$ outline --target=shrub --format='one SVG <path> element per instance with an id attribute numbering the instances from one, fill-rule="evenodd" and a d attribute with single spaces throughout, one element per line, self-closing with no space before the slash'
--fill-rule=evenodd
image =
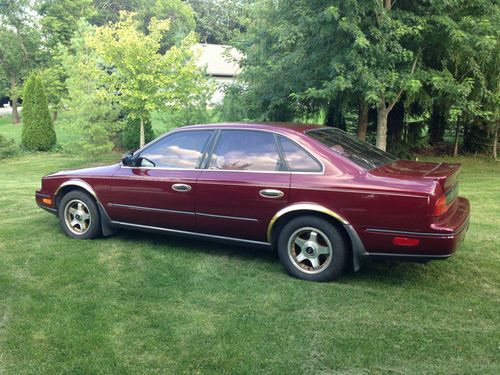
<path id="1" fill-rule="evenodd" d="M 132 119 L 128 118 L 125 122 L 122 134 L 122 143 L 124 148 L 128 150 L 134 150 L 139 148 L 140 136 L 140 119 Z M 156 137 L 152 128 L 151 122 L 148 118 L 148 120 L 144 121 L 144 128 L 145 142 L 147 143 L 151 141 Z"/>
<path id="2" fill-rule="evenodd" d="M 244 100 L 244 91 L 242 87 L 237 84 L 233 84 L 225 87 L 225 95 L 223 101 L 218 105 L 217 110 L 219 113 L 219 117 L 220 121 L 227 122 L 240 121 L 244 121 L 248 120 L 249 116 L 247 109 L 247 106 Z"/>
<path id="3" fill-rule="evenodd" d="M 4 136 L 0 134 L 0 159 L 2 159 L 14 156 L 17 152 L 17 149 L 15 143 L 13 139 L 8 139 Z"/>
<path id="4" fill-rule="evenodd" d="M 53 123 L 50 115 L 47 100 L 41 79 L 34 72 L 29 78 L 24 88 L 22 117 L 23 121 L 22 134 L 22 144 L 27 150 L 34 151 L 46 151 L 52 148 L 56 142 L 56 135 L 53 127 Z"/>

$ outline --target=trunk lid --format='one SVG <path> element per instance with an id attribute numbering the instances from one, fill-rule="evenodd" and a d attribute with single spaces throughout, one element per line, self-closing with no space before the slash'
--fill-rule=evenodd
<path id="1" fill-rule="evenodd" d="M 452 190 L 456 190 L 459 172 L 461 167 L 460 164 L 454 163 L 444 163 L 420 162 L 405 160 L 398 160 L 388 164 L 371 170 L 370 173 L 377 176 L 395 178 L 407 179 L 420 178 L 431 179 L 439 182 L 444 192 L 447 193 Z"/>

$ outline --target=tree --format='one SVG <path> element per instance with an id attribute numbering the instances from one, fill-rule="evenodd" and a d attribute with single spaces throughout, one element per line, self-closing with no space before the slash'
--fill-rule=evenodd
<path id="1" fill-rule="evenodd" d="M 44 91 L 42 81 L 37 74 L 32 73 L 26 83 L 24 88 L 23 99 L 23 117 L 22 140 L 22 144 L 27 150 L 34 151 L 46 151 L 52 148 L 56 142 L 56 137 L 49 111 L 46 97 Z"/>
<path id="2" fill-rule="evenodd" d="M 44 63 L 44 68 L 41 73 L 44 80 L 44 85 L 47 95 L 49 106 L 53 113 L 52 117 L 54 121 L 57 119 L 58 112 L 61 108 L 63 98 L 67 97 L 67 92 L 66 81 L 67 77 L 63 62 L 63 55 L 70 46 L 72 38 L 78 30 L 79 20 L 83 19 L 87 21 L 95 12 L 93 7 L 92 0 L 40 0 L 38 10 L 40 17 L 40 23 L 42 27 L 43 45 L 46 57 Z"/>
<path id="3" fill-rule="evenodd" d="M 119 16 L 121 11 L 136 13 L 136 18 L 142 31 L 147 34 L 150 21 L 153 17 L 158 20 L 170 20 L 169 32 L 164 34 L 160 42 L 161 46 L 160 50 L 162 53 L 175 44 L 179 43 L 191 32 L 195 30 L 195 20 L 193 10 L 185 1 L 179 0 L 95 0 L 93 1 L 96 12 L 90 20 L 91 24 L 102 26 L 119 21 Z"/>
<path id="4" fill-rule="evenodd" d="M 111 151 L 119 138 L 118 134 L 122 127 L 123 119 L 123 109 L 115 99 L 107 94 L 107 88 L 102 84 L 106 82 L 108 72 L 104 70 L 96 52 L 85 43 L 85 36 L 91 35 L 96 30 L 84 20 L 80 20 L 78 24 L 78 30 L 72 39 L 69 48 L 62 54 L 62 62 L 67 78 L 65 82 L 68 93 L 63 100 L 64 105 L 69 109 L 70 122 L 73 126 L 73 133 L 79 138 L 66 145 L 72 152 L 79 151 L 84 152 L 86 156 L 95 159 L 101 155 Z"/>
<path id="5" fill-rule="evenodd" d="M 253 3 L 251 0 L 187 0 L 187 2 L 193 9 L 195 13 L 196 27 L 196 31 L 200 36 L 202 43 L 223 44 L 229 44 L 235 33 L 244 32 L 247 14 L 246 9 L 248 4 Z"/>
<path id="6" fill-rule="evenodd" d="M 404 93 L 410 94 L 420 89 L 421 84 L 416 74 L 420 54 L 415 42 L 419 38 L 422 20 L 418 17 L 410 17 L 404 3 L 394 8 L 391 1 L 299 1 L 284 0 L 280 1 L 263 0 L 253 8 L 255 24 L 250 25 L 239 46 L 246 54 L 243 77 L 248 84 L 249 100 L 257 100 L 256 108 L 261 108 L 265 117 L 272 117 L 283 108 L 292 118 L 301 113 L 323 111 L 327 114 L 325 123 L 343 126 L 343 111 L 349 107 L 359 108 L 360 117 L 360 134 L 362 138 L 368 105 L 376 105 L 378 110 L 377 146 L 386 150 L 387 116 Z M 359 104 L 359 98 L 363 98 L 364 103 Z M 281 115 L 282 119 L 289 117 Z"/>
<path id="7" fill-rule="evenodd" d="M 45 40 L 45 46 L 50 50 L 56 50 L 60 45 L 68 47 L 71 40 L 78 28 L 78 23 L 80 19 L 89 19 L 95 12 L 93 7 L 92 0 L 40 0 L 38 12 L 41 18 L 40 22 Z"/>
<path id="8" fill-rule="evenodd" d="M 20 121 L 18 113 L 18 100 L 20 92 L 20 85 L 23 77 L 36 64 L 39 52 L 40 40 L 39 30 L 31 1 L 27 0 L 10 1 L 6 0 L 0 0 L 0 67 L 7 78 L 10 86 L 9 94 L 12 104 L 12 122 L 17 125 Z"/>
<path id="9" fill-rule="evenodd" d="M 86 40 L 88 46 L 94 50 L 107 73 L 103 84 L 108 90 L 107 95 L 110 99 L 118 102 L 127 112 L 130 118 L 140 120 L 140 146 L 144 146 L 144 122 L 149 119 L 152 111 L 164 110 L 168 108 L 178 108 L 184 106 L 207 89 L 207 82 L 203 73 L 196 65 L 193 58 L 192 44 L 196 41 L 193 34 L 187 36 L 179 46 L 173 46 L 163 54 L 159 53 L 163 34 L 168 30 L 169 22 L 151 18 L 147 35 L 139 31 L 139 24 L 132 13 L 122 12 L 118 23 L 98 27 L 93 35 L 87 35 Z"/>

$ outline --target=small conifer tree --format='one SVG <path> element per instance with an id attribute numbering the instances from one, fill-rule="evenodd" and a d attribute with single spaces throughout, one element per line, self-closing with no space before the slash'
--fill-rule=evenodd
<path id="1" fill-rule="evenodd" d="M 37 74 L 32 73 L 26 83 L 24 88 L 22 118 L 23 122 L 22 133 L 22 144 L 25 149 L 32 151 L 46 151 L 52 148 L 56 143 L 56 135 L 53 127 L 53 123 L 50 114 L 46 97 L 41 79 Z"/>

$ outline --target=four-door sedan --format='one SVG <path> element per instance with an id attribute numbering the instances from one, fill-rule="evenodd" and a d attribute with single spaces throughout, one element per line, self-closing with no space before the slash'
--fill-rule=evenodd
<path id="1" fill-rule="evenodd" d="M 469 224 L 469 201 L 458 196 L 459 164 L 417 162 L 400 160 L 336 128 L 307 125 L 273 124 L 216 124 L 183 127 L 166 134 L 133 153 L 127 154 L 120 163 L 109 166 L 58 172 L 43 177 L 41 189 L 35 193 L 38 206 L 57 215 L 64 231 L 73 238 L 88 239 L 112 234 L 117 227 L 226 241 L 275 248 L 287 273 L 307 280 L 324 281 L 338 278 L 349 263 L 356 271 L 365 257 L 391 257 L 424 262 L 449 257 L 463 240 Z"/>

